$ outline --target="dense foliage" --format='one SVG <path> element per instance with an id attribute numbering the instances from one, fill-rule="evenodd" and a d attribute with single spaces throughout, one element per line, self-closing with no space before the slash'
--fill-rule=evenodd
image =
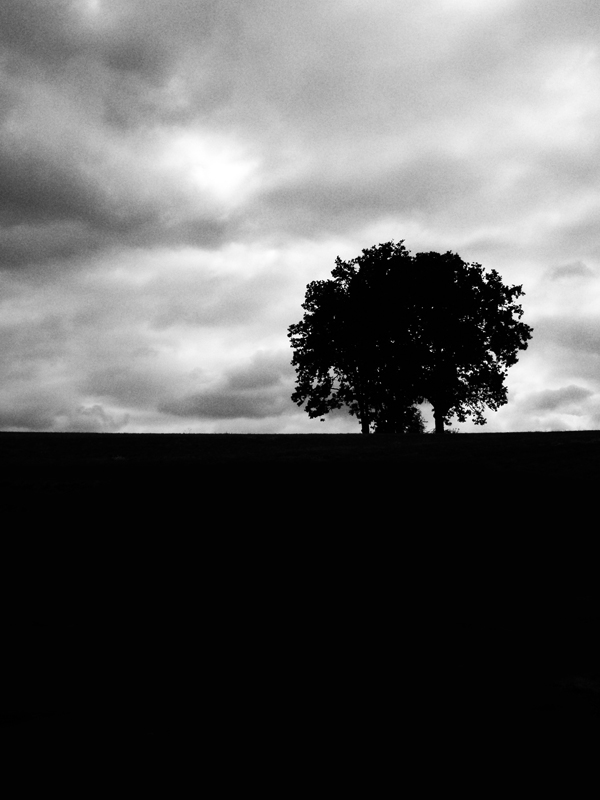
<path id="1" fill-rule="evenodd" d="M 505 286 L 496 270 L 484 274 L 481 264 L 465 263 L 456 253 L 419 253 L 412 257 L 402 242 L 381 244 L 362 251 L 361 256 L 346 262 L 337 257 L 331 280 L 311 282 L 306 289 L 303 320 L 289 327 L 288 333 L 294 353 L 292 362 L 297 372 L 296 388 L 291 400 L 304 407 L 312 419 L 344 406 L 359 419 L 363 433 L 374 431 L 395 433 L 423 430 L 417 405 L 427 400 L 433 406 L 437 433 L 454 416 L 462 422 L 472 415 L 476 424 L 485 424 L 484 407 L 496 409 L 507 402 L 506 369 L 517 361 L 517 351 L 526 348 L 532 329 L 520 321 L 523 311 L 516 301 L 523 293 L 522 286 Z"/>

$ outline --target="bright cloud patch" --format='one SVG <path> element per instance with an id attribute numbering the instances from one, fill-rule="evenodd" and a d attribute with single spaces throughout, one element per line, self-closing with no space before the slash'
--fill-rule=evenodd
<path id="1" fill-rule="evenodd" d="M 243 149 L 238 145 L 225 142 L 217 136 L 203 134 L 192 131 L 182 131 L 168 135 L 161 148 L 162 153 L 157 156 L 157 166 L 168 173 L 172 179 L 179 179 L 192 190 L 207 194 L 226 207 L 241 205 L 248 198 L 252 185 L 252 180 L 257 168 L 257 162 L 244 155 Z"/>

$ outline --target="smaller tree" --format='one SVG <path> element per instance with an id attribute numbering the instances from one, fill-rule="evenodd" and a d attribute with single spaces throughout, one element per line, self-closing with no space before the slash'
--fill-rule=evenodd
<path id="1" fill-rule="evenodd" d="M 420 434 L 425 432 L 425 423 L 422 415 L 418 407 L 414 406 L 405 407 L 401 406 L 394 410 L 383 409 L 375 415 L 375 424 L 374 433 L 379 434 L 384 434 L 388 433 L 396 434 L 400 433 L 415 434 Z"/>
<path id="2" fill-rule="evenodd" d="M 454 415 L 462 423 L 471 415 L 476 425 L 485 425 L 484 409 L 496 410 L 507 402 L 506 374 L 509 367 L 517 362 L 519 350 L 525 350 L 533 329 L 519 320 L 524 312 L 516 300 L 523 295 L 522 286 L 505 286 L 496 270 L 485 273 L 479 263 L 465 263 L 458 255 L 449 253 L 420 253 L 415 256 L 415 267 L 422 281 L 423 289 L 415 320 L 420 340 L 418 361 L 420 365 L 422 396 L 433 405 L 436 433 L 441 433 Z"/>

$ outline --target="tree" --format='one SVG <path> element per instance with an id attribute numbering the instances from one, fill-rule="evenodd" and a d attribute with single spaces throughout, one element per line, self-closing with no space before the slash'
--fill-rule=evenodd
<path id="1" fill-rule="evenodd" d="M 412 257 L 402 242 L 391 242 L 363 250 L 361 256 L 346 262 L 337 257 L 331 280 L 310 282 L 306 290 L 303 319 L 288 329 L 297 375 L 296 389 L 291 400 L 305 407 L 311 419 L 343 406 L 359 419 L 362 432 L 403 432 L 419 429 L 418 404 L 427 401 L 433 406 L 436 433 L 441 433 L 454 415 L 462 422 L 472 415 L 476 424 L 485 424 L 484 407 L 495 410 L 507 402 L 506 369 L 517 361 L 517 350 L 526 349 L 532 329 L 520 321 L 523 311 L 516 301 L 524 293 L 521 286 L 505 286 L 496 270 L 484 274 L 481 264 L 464 262 L 456 253 L 419 253 Z"/>
<path id="2" fill-rule="evenodd" d="M 419 409 L 415 405 L 405 408 L 398 408 L 396 414 L 390 414 L 389 409 L 384 409 L 382 413 L 376 415 L 374 431 L 375 434 L 398 433 L 416 433 L 420 434 L 425 432 L 425 422 Z"/>
<path id="3" fill-rule="evenodd" d="M 422 348 L 420 355 L 422 396 L 433 405 L 436 433 L 442 433 L 453 415 L 462 423 L 471 415 L 476 425 L 486 423 L 483 413 L 486 406 L 494 410 L 507 403 L 506 375 L 508 367 L 517 363 L 519 350 L 525 350 L 533 329 L 519 320 L 524 312 L 516 300 L 523 295 L 522 286 L 505 286 L 496 270 L 485 273 L 479 263 L 466 264 L 458 255 L 448 252 L 442 255 L 437 253 L 420 253 L 415 256 L 415 269 L 429 284 L 421 299 Z"/>

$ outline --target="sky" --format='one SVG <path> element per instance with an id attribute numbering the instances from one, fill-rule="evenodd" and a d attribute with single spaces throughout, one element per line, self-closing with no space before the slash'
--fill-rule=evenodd
<path id="1" fill-rule="evenodd" d="M 0 15 L 0 431 L 262 433 L 360 433 L 359 421 L 343 410 L 314 421 L 290 399 L 296 382 L 286 330 L 300 320 L 307 283 L 330 278 L 337 256 L 348 260 L 380 242 L 402 241 L 411 253 L 450 250 L 524 288 L 522 321 L 534 328 L 530 344 L 507 374 L 508 404 L 486 415 L 488 425 L 452 424 L 462 432 L 585 430 L 600 428 L 600 5 L 595 0 L 183 0 L 1 0 Z M 430 407 L 422 407 L 429 430 L 433 425 Z"/>

